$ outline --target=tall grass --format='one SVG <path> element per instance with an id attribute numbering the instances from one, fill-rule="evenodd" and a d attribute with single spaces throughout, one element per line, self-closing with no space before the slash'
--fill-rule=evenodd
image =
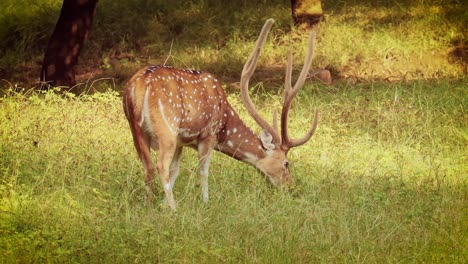
<path id="1" fill-rule="evenodd" d="M 41 93 L 11 90 L 0 99 L 0 257 L 2 263 L 33 262 L 136 263 L 149 262 L 201 263 L 205 262 L 314 263 L 383 262 L 466 263 L 468 256 L 466 252 L 468 229 L 468 186 L 466 166 L 467 122 L 466 118 L 467 94 L 464 81 L 418 82 L 402 84 L 363 84 L 354 86 L 344 83 L 329 87 L 307 85 L 299 95 L 291 113 L 291 132 L 299 135 L 310 121 L 308 114 L 315 108 L 319 109 L 321 117 L 318 131 L 309 143 L 290 152 L 292 171 L 298 183 L 294 191 L 285 193 L 271 189 L 254 169 L 221 154 L 215 154 L 210 170 L 210 200 L 208 204 L 202 203 L 198 184 L 196 152 L 185 150 L 180 177 L 174 187 L 179 210 L 172 214 L 157 201 L 150 209 L 144 206 L 143 169 L 136 157 L 131 138 L 121 107 L 121 99 L 113 92 L 76 96 L 71 94 Z M 252 95 L 263 114 L 267 114 L 282 101 L 275 93 L 262 93 Z M 253 123 L 241 106 L 239 96 L 234 92 L 228 98 L 249 124 Z"/>

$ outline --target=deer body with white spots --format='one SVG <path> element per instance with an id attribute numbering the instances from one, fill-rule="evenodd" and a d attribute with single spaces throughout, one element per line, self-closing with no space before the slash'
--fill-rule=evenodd
<path id="1" fill-rule="evenodd" d="M 225 93 L 217 79 L 211 74 L 199 71 L 177 69 L 169 66 L 148 66 L 137 72 L 128 83 L 124 91 L 123 98 L 124 111 L 129 123 L 136 149 L 144 167 L 147 192 L 147 201 L 151 203 L 154 176 L 157 169 L 169 208 L 176 210 L 176 206 L 172 190 L 179 172 L 179 165 L 184 145 L 198 150 L 203 201 L 208 201 L 208 170 L 213 150 L 222 152 L 236 159 L 254 166 L 264 173 L 272 184 L 278 187 L 288 186 L 293 182 L 289 172 L 287 154 L 289 148 L 301 145 L 309 140 L 316 128 L 318 119 L 317 112 L 311 128 L 305 136 L 298 140 L 290 139 L 287 133 L 287 117 L 292 100 L 303 85 L 309 69 L 313 50 L 313 35 L 309 41 L 309 49 L 303 69 L 294 87 L 290 84 L 292 63 L 291 54 L 288 61 L 285 87 L 286 91 L 281 117 L 281 135 L 277 128 L 275 114 L 273 127 L 261 117 L 255 109 L 248 94 L 248 82 L 255 69 L 259 54 L 274 20 L 270 19 L 265 23 L 255 48 L 244 67 L 241 79 L 241 90 L 244 103 L 249 113 L 264 130 L 258 136 L 248 128 L 228 102 Z M 159 150 L 156 169 L 151 161 L 150 148 Z"/>

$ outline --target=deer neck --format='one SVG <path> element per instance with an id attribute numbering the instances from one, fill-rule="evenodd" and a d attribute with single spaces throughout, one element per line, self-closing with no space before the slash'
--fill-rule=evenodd
<path id="1" fill-rule="evenodd" d="M 249 128 L 245 124 L 234 110 L 229 106 L 224 114 L 227 116 L 227 121 L 224 127 L 220 132 L 218 136 L 218 144 L 216 148 L 219 151 L 236 159 L 247 163 L 253 165 L 260 159 L 264 158 L 266 154 L 261 144 L 260 138 Z"/>

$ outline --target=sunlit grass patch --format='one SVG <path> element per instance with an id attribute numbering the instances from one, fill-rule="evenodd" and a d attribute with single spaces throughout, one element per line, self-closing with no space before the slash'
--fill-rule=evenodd
<path id="1" fill-rule="evenodd" d="M 332 86 L 305 85 L 291 108 L 290 131 L 295 136 L 301 136 L 310 124 L 315 108 L 320 112 L 319 128 L 309 143 L 290 151 L 291 170 L 298 184 L 288 193 L 272 189 L 255 169 L 219 153 L 215 153 L 210 170 L 210 203 L 201 202 L 196 153 L 188 148 L 184 153 L 180 176 L 175 186 L 175 196 L 179 207 L 176 213 L 169 212 L 161 205 L 162 193 L 158 191 L 153 207 L 144 207 L 144 192 L 143 169 L 137 158 L 121 106 L 121 99 L 113 92 L 76 96 L 53 91 L 45 93 L 8 91 L 0 100 L 0 257 L 3 262 L 57 261 L 98 262 L 144 262 L 149 259 L 156 262 L 304 262 L 379 262 L 383 261 L 464 262 L 467 228 L 466 198 L 468 187 L 466 175 L 466 91 L 463 81 L 448 81 L 438 83 L 418 82 L 403 84 L 365 84 L 354 86 L 345 83 Z M 269 120 L 273 109 L 281 106 L 281 97 L 275 93 L 256 93 L 254 88 L 252 97 L 261 113 Z M 249 125 L 255 125 L 242 107 L 239 95 L 231 93 L 229 99 Z"/>

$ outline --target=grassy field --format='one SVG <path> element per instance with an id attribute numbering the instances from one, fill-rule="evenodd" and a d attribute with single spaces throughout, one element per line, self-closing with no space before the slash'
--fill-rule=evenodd
<path id="1" fill-rule="evenodd" d="M 121 106 L 121 99 L 114 91 L 76 97 L 72 94 L 34 93 L 11 90 L 0 101 L 0 258 L 2 263 L 52 262 L 113 263 L 145 262 L 204 263 L 228 262 L 233 263 L 343 263 L 353 262 L 376 263 L 412 262 L 425 263 L 466 263 L 468 236 L 467 120 L 466 115 L 467 100 L 466 80 L 436 82 L 416 82 L 401 84 L 337 84 L 333 86 L 307 85 L 300 94 L 291 112 L 292 133 L 300 134 L 307 123 L 311 108 L 320 109 L 321 121 L 317 133 L 309 143 L 290 152 L 292 172 L 299 183 L 292 193 L 283 193 L 270 188 L 253 168 L 217 153 L 211 165 L 210 186 L 210 202 L 203 205 L 198 184 L 196 153 L 190 149 L 185 151 L 180 178 L 174 188 L 179 211 L 171 213 L 158 202 L 151 209 L 144 206 L 144 187 L 142 167 L 137 159 Z M 260 107 L 264 114 L 279 104 L 280 96 L 257 91 L 254 95 L 256 102 L 267 101 Z M 232 93 L 228 98 L 251 125 L 241 106 L 238 94 Z"/>

